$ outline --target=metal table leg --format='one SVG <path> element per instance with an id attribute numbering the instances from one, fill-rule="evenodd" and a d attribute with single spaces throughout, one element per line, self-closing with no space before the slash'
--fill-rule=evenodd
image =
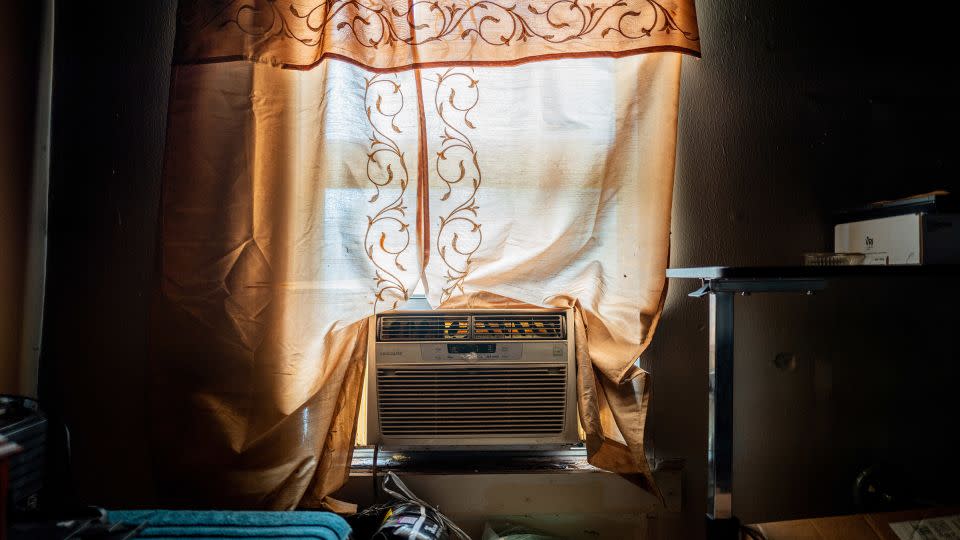
<path id="1" fill-rule="evenodd" d="M 733 423 L 734 313 L 734 293 L 730 292 L 710 292 L 709 341 L 708 468 L 708 497 L 707 504 L 708 538 L 737 538 L 739 523 L 733 515 L 732 510 Z"/>
<path id="2" fill-rule="evenodd" d="M 709 357 L 708 464 L 707 537 L 721 539 L 739 539 L 740 527 L 739 521 L 732 513 L 733 424 L 734 323 L 734 299 L 736 294 L 801 292 L 808 295 L 827 287 L 827 281 L 823 276 L 778 277 L 762 279 L 747 277 L 729 279 L 718 275 L 713 277 L 701 276 L 702 286 L 688 296 L 695 297 L 710 296 Z M 673 276 L 668 269 L 668 277 L 696 277 L 678 274 Z"/>

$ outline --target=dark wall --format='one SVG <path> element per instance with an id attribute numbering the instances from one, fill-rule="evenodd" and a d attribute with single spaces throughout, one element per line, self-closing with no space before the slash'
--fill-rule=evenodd
<path id="1" fill-rule="evenodd" d="M 33 168 L 33 157 L 39 42 L 41 15 L 41 3 L 30 0 L 15 0 L 4 6 L 5 17 L 13 22 L 0 35 L 0 71 L 5 79 L 0 85 L 0 246 L 4 260 L 0 267 L 0 393 L 21 394 L 19 365 L 20 339 L 23 320 L 24 276 L 28 234 L 30 191 Z"/>
<path id="2" fill-rule="evenodd" d="M 924 12 L 868 10 L 843 2 L 830 5 L 762 0 L 698 1 L 703 59 L 684 59 L 673 232 L 674 266 L 714 264 L 794 264 L 804 251 L 830 248 L 830 211 L 850 204 L 956 185 L 958 164 L 951 130 L 957 119 L 956 89 L 949 64 L 952 37 L 940 22 L 951 20 L 926 3 Z M 100 504 L 150 501 L 152 487 L 142 421 L 147 310 L 153 269 L 160 172 L 174 23 L 174 2 L 127 2 L 121 10 L 105 3 L 59 3 L 55 76 L 49 272 L 41 393 L 53 411 L 72 425 L 76 483 L 82 494 Z M 684 297 L 691 284 L 674 283 L 656 340 L 644 360 L 655 376 L 650 429 L 657 456 L 687 458 L 684 503 L 691 524 L 700 524 L 703 513 L 707 345 L 705 304 Z M 761 520 L 783 511 L 775 498 L 782 486 L 755 476 L 746 479 L 771 497 L 745 500 L 744 514 Z M 758 406 L 737 424 L 770 426 L 772 415 Z M 747 392 L 768 383 L 773 375 L 763 370 L 739 387 Z M 776 347 L 758 337 L 739 346 L 765 351 Z M 820 341 L 817 350 L 841 348 L 841 334 Z M 832 401 L 803 400 L 797 416 Z M 812 383 L 798 375 L 789 380 L 785 393 Z M 743 448 L 763 456 L 763 442 L 746 439 Z M 786 421 L 777 425 L 781 442 L 795 432 Z M 802 318 L 787 314 L 776 328 L 789 329 Z M 794 497 L 797 510 L 824 509 Z M 788 464 L 797 457 L 787 451 L 774 458 Z M 826 449 L 817 458 L 822 463 L 833 459 Z M 802 315 L 806 329 L 816 313 Z M 814 370 L 796 372 L 814 378 Z"/>
<path id="3" fill-rule="evenodd" d="M 943 1 L 889 11 L 863 2 L 774 2 L 767 0 L 697 1 L 703 59 L 684 59 L 672 236 L 672 266 L 800 264 L 803 252 L 832 248 L 832 212 L 839 208 L 941 188 L 959 191 L 955 128 L 960 107 L 952 64 L 953 36 L 939 29 L 950 17 Z M 903 365 L 904 343 L 915 347 L 916 367 L 924 370 L 924 357 L 951 357 L 953 349 L 942 340 L 916 340 L 910 336 L 930 335 L 930 329 L 951 335 L 935 308 L 953 300 L 927 283 L 873 283 L 874 287 L 835 287 L 812 303 L 797 304 L 793 298 L 738 299 L 738 351 L 751 355 L 738 364 L 735 452 L 734 509 L 746 519 L 759 520 L 850 510 L 851 470 L 839 471 L 836 462 L 852 468 L 858 456 L 869 463 L 867 447 L 905 435 L 902 428 L 876 432 L 877 438 L 863 437 L 854 417 L 818 432 L 817 437 L 837 436 L 837 440 L 820 446 L 800 437 L 811 424 L 848 411 L 837 399 L 878 403 L 879 396 L 871 388 L 898 389 L 891 402 L 909 402 L 928 391 L 922 386 L 891 387 L 892 368 Z M 657 456 L 687 459 L 683 501 L 692 524 L 700 524 L 705 504 L 707 302 L 686 297 L 699 283 L 673 281 L 658 334 L 644 360 L 654 379 L 650 427 Z M 862 369 L 864 377 L 854 386 L 851 376 L 822 380 L 830 365 L 842 369 L 847 359 Z M 787 374 L 772 367 L 779 351 L 800 353 L 802 366 Z M 928 444 L 941 453 L 945 439 L 934 437 Z M 889 334 L 891 319 L 902 323 L 898 333 Z M 872 416 L 864 421 L 880 429 L 884 424 Z M 926 371 L 927 382 L 937 377 L 937 368 Z M 866 343 L 857 356 L 850 348 Z"/>
<path id="4" fill-rule="evenodd" d="M 83 495 L 101 505 L 148 500 L 152 491 L 145 440 L 144 383 L 147 310 L 153 275 L 156 224 L 176 2 L 58 2 L 56 14 L 48 273 L 40 396 L 47 408 L 71 427 L 76 486 Z"/>

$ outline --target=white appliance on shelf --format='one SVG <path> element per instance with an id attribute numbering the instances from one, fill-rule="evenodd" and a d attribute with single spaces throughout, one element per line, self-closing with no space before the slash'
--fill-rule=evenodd
<path id="1" fill-rule="evenodd" d="M 526 309 L 522 310 L 443 310 L 390 312 L 373 316 L 369 328 L 367 392 L 367 443 L 398 449 L 515 449 L 549 446 L 568 446 L 579 442 L 576 408 L 576 371 L 572 309 Z"/>
<path id="2" fill-rule="evenodd" d="M 960 264 L 960 214 L 930 214 L 919 212 L 837 224 L 834 228 L 834 251 L 840 253 L 863 253 L 865 257 L 863 264 L 876 265 Z"/>

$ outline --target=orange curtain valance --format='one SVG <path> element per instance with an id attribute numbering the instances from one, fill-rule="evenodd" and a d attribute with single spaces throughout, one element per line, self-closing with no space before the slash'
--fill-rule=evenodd
<path id="1" fill-rule="evenodd" d="M 541 59 L 583 56 L 622 56 L 646 52 L 670 50 L 700 55 L 694 0 L 301 0 L 183 0 L 180 8 L 175 63 L 182 64 L 250 60 L 295 69 L 309 69 L 327 58 L 338 58 L 375 70 L 391 71 L 414 67 L 514 64 Z"/>

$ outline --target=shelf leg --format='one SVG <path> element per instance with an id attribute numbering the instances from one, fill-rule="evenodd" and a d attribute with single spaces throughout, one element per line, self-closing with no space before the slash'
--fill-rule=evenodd
<path id="1" fill-rule="evenodd" d="M 714 523 L 707 530 L 723 531 L 728 528 L 720 521 L 729 521 L 732 529 L 737 532 L 738 524 L 732 512 L 733 419 L 734 321 L 734 294 L 730 292 L 715 292 L 710 294 L 709 339 L 709 359 L 708 462 L 707 520 Z"/>

